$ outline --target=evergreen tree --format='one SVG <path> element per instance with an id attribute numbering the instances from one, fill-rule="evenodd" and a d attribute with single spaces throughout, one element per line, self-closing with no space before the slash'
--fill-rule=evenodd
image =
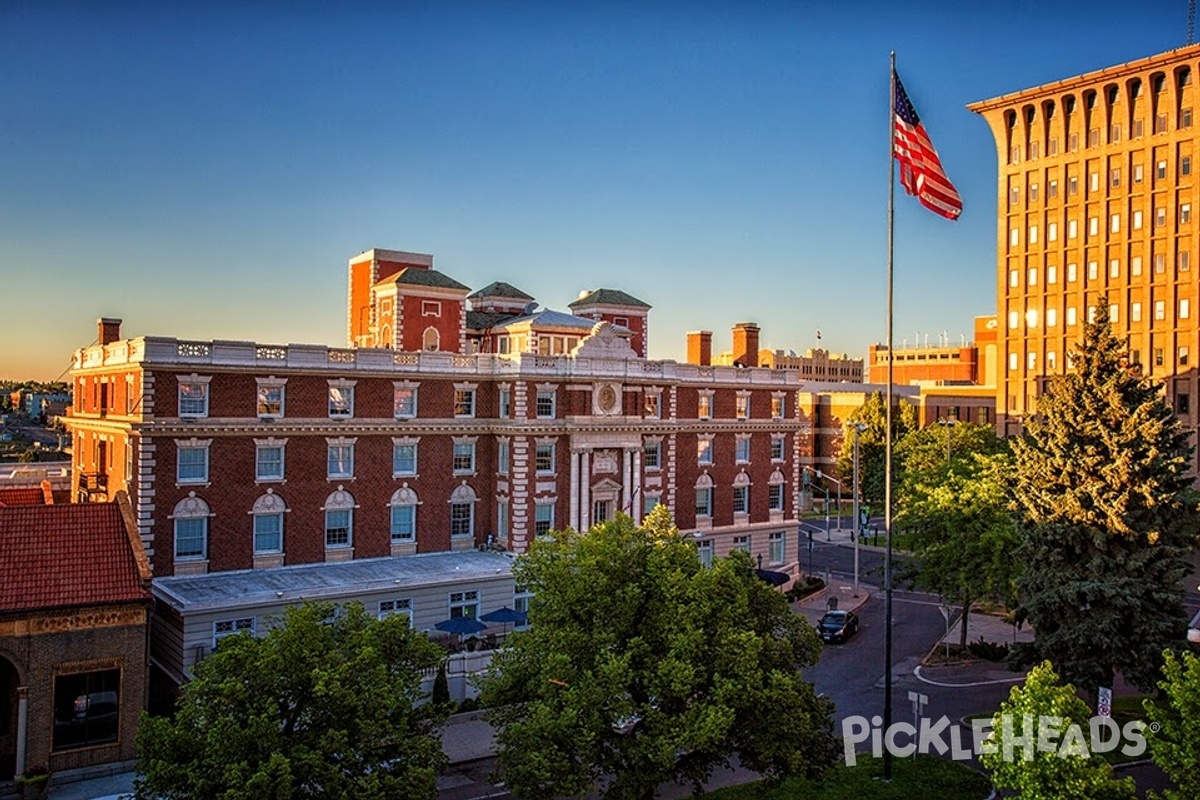
<path id="1" fill-rule="evenodd" d="M 1024 438 L 1013 443 L 1017 462 L 1015 495 L 1024 519 L 1019 555 L 1025 566 L 1020 585 L 1023 615 L 1032 623 L 1036 641 L 1016 653 L 1017 659 L 1050 659 L 1064 679 L 1095 696 L 1096 686 L 1110 686 L 1117 671 L 1144 690 L 1155 686 L 1163 649 L 1183 640 L 1186 624 L 1181 581 L 1190 569 L 1185 558 L 1196 542 L 1196 502 L 1186 475 L 1192 452 L 1185 432 L 1158 385 L 1140 376 L 1126 363 L 1124 346 L 1113 334 L 1107 312 L 1107 298 L 1101 297 L 1067 374 L 1053 377 Z"/>

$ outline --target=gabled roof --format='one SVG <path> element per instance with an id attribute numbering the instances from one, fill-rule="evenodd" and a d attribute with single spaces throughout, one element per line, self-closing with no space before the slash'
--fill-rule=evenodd
<path id="1" fill-rule="evenodd" d="M 17 487 L 6 487 L 0 488 L 0 507 L 29 506 L 35 506 L 48 505 L 46 498 L 46 492 L 39 486 L 21 486 Z"/>
<path id="2" fill-rule="evenodd" d="M 534 298 L 521 290 L 505 282 L 496 281 L 484 287 L 469 295 L 469 299 L 480 298 L 493 297 L 523 300 L 533 300 Z"/>
<path id="3" fill-rule="evenodd" d="M 465 316 L 465 322 L 467 329 L 475 331 L 483 331 L 501 325 L 517 316 L 511 313 L 487 312 L 468 310 Z"/>
<path id="4" fill-rule="evenodd" d="M 0 508 L 0 612 L 9 612 L 142 601 L 151 597 L 145 587 L 149 583 L 150 571 L 136 533 L 126 527 L 132 523 L 132 512 L 124 516 L 120 502 Z"/>
<path id="5" fill-rule="evenodd" d="M 532 327 L 561 327 L 576 328 L 582 331 L 590 331 L 596 322 L 589 319 L 549 309 L 543 309 L 536 312 L 511 318 L 497 324 L 496 327 L 504 327 L 525 322 L 530 322 Z"/>
<path id="6" fill-rule="evenodd" d="M 380 281 L 375 285 L 382 285 L 392 283 L 407 285 L 426 286 L 440 288 L 468 291 L 469 287 L 431 268 L 413 268 L 409 267 L 402 270 L 391 276 Z"/>
<path id="7" fill-rule="evenodd" d="M 611 305 L 637 307 L 650 309 L 650 305 L 623 291 L 612 289 L 599 288 L 588 293 L 567 306 L 572 309 L 582 307 L 596 305 Z"/>

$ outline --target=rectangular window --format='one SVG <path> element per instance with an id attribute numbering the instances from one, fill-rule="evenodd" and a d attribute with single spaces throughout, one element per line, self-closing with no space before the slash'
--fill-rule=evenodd
<path id="1" fill-rule="evenodd" d="M 733 537 L 731 548 L 731 551 L 739 551 L 750 552 L 751 548 L 750 536 L 743 535 Z"/>
<path id="2" fill-rule="evenodd" d="M 554 505 L 551 503 L 544 503 L 540 502 L 535 504 L 535 521 L 534 530 L 535 536 L 545 536 L 552 530 L 553 522 Z"/>
<path id="3" fill-rule="evenodd" d="M 773 532 L 769 534 L 768 561 L 771 565 L 782 564 L 785 559 L 785 540 L 783 532 Z"/>
<path id="4" fill-rule="evenodd" d="M 509 504 L 507 498 L 501 498 L 497 500 L 496 511 L 496 534 L 498 539 L 502 542 L 507 542 L 509 535 Z"/>
<path id="5" fill-rule="evenodd" d="M 1190 175 L 1191 169 L 1191 156 L 1182 156 L 1180 162 L 1180 173 L 1184 176 Z"/>
<path id="6" fill-rule="evenodd" d="M 472 389 L 456 389 L 454 395 L 454 417 L 475 417 L 475 391 Z"/>
<path id="7" fill-rule="evenodd" d="M 273 513 L 271 514 L 256 514 L 253 518 L 253 530 L 254 550 L 255 554 L 270 554 L 282 552 L 283 513 Z"/>
<path id="8" fill-rule="evenodd" d="M 1048 182 L 1048 199 L 1054 199 L 1058 197 L 1058 180 L 1052 180 Z"/>
<path id="9" fill-rule="evenodd" d="M 748 498 L 749 486 L 735 486 L 733 489 L 733 510 L 735 514 L 744 514 L 748 513 Z"/>
<path id="10" fill-rule="evenodd" d="M 1154 366 L 1163 366 L 1164 362 L 1164 352 L 1163 348 L 1154 348 L 1153 353 Z"/>
<path id="11" fill-rule="evenodd" d="M 647 391 L 643 396 L 644 414 L 647 418 L 661 418 L 661 394 Z"/>
<path id="12" fill-rule="evenodd" d="M 352 540 L 352 509 L 327 509 L 325 513 L 325 547 L 330 548 L 350 547 Z"/>
<path id="13" fill-rule="evenodd" d="M 1167 131 L 1167 115 L 1164 113 L 1155 116 L 1154 131 L 1156 133 L 1161 133 Z"/>
<path id="14" fill-rule="evenodd" d="M 712 513 L 712 487 L 701 487 L 696 489 L 696 515 L 699 517 L 709 517 Z"/>
<path id="15" fill-rule="evenodd" d="M 552 443 L 540 443 L 536 445 L 535 458 L 535 466 L 537 474 L 552 474 L 555 470 L 555 445 Z"/>
<path id="16" fill-rule="evenodd" d="M 784 510 L 784 484 L 773 484 L 768 487 L 768 505 L 770 510 L 775 511 L 780 511 Z"/>
<path id="17" fill-rule="evenodd" d="M 1160 274 L 1165 273 L 1165 254 L 1161 253 L 1157 253 L 1154 257 L 1154 270 L 1156 274 Z"/>
<path id="18" fill-rule="evenodd" d="M 1178 362 L 1180 366 L 1187 366 L 1189 362 L 1189 347 L 1180 347 L 1178 351 Z"/>
<path id="19" fill-rule="evenodd" d="M 1092 217 L 1088 219 L 1089 235 L 1094 236 L 1098 235 L 1098 217 Z"/>
<path id="20" fill-rule="evenodd" d="M 744 420 L 749 418 L 749 406 L 750 398 L 748 394 L 740 394 L 736 397 L 735 406 L 735 415 L 737 419 Z"/>
<path id="21" fill-rule="evenodd" d="M 1072 219 L 1073 220 L 1068 220 L 1068 238 L 1073 239 L 1077 237 L 1077 221 Z"/>
<path id="22" fill-rule="evenodd" d="M 750 439 L 745 437 L 740 437 L 736 439 L 735 448 L 735 460 L 739 462 L 748 462 L 750 459 Z"/>
<path id="23" fill-rule="evenodd" d="M 1048 308 L 1046 311 L 1046 323 L 1047 327 L 1056 327 L 1057 323 L 1057 309 L 1053 308 Z"/>
<path id="24" fill-rule="evenodd" d="M 1142 119 L 1133 120 L 1132 127 L 1132 138 L 1141 138 L 1144 134 L 1144 124 Z"/>
<path id="25" fill-rule="evenodd" d="M 1016 371 L 1019 366 L 1019 357 L 1017 353 L 1013 352 L 1009 354 L 1009 371 Z"/>
<path id="26" fill-rule="evenodd" d="M 1190 301 L 1187 299 L 1181 299 L 1179 302 L 1179 319 L 1188 319 L 1190 316 Z"/>
<path id="27" fill-rule="evenodd" d="M 348 418 L 353 416 L 354 390 L 351 386 L 329 386 L 329 395 L 328 413 L 330 418 Z"/>
<path id="28" fill-rule="evenodd" d="M 1130 318 L 1132 322 L 1140 322 L 1142 318 L 1142 308 L 1140 302 L 1135 302 L 1131 304 Z"/>
<path id="29" fill-rule="evenodd" d="M 473 505 L 469 502 L 451 503 L 450 509 L 451 513 L 450 525 L 451 531 L 451 536 L 457 538 L 473 537 Z"/>
<path id="30" fill-rule="evenodd" d="M 508 388 L 501 388 L 499 392 L 499 417 L 507 419 L 511 417 L 511 390 Z"/>
<path id="31" fill-rule="evenodd" d="M 1068 196 L 1075 196 L 1078 192 L 1078 179 L 1075 175 L 1068 178 Z"/>
<path id="32" fill-rule="evenodd" d="M 1186 415 L 1190 413 L 1190 398 L 1188 394 L 1182 393 L 1177 393 L 1175 399 L 1176 413 L 1182 415 Z"/>
<path id="33" fill-rule="evenodd" d="M 502 440 L 498 442 L 497 451 L 497 472 L 503 475 L 507 475 L 510 470 L 510 442 Z"/>
<path id="34" fill-rule="evenodd" d="M 284 478 L 284 450 L 282 446 L 270 445 L 258 445 L 256 449 L 256 481 L 278 481 Z"/>
<path id="35" fill-rule="evenodd" d="M 1139 256 L 1135 256 L 1131 258 L 1131 276 L 1140 276 L 1142 273 L 1142 258 Z"/>
<path id="36" fill-rule="evenodd" d="M 329 444 L 327 456 L 327 478 L 349 478 L 354 476 L 354 444 Z"/>
<path id="37" fill-rule="evenodd" d="M 1020 199 L 1020 190 L 1018 186 L 1013 186 L 1010 191 L 1010 204 L 1015 205 L 1019 203 Z"/>
<path id="38" fill-rule="evenodd" d="M 713 464 L 712 443 L 712 438 L 699 437 L 697 441 L 697 455 L 698 463 L 703 464 Z"/>
<path id="39" fill-rule="evenodd" d="M 1119 143 L 1121 139 L 1121 134 L 1122 132 L 1120 124 L 1112 124 L 1110 130 L 1110 143 Z"/>
<path id="40" fill-rule="evenodd" d="M 699 561 L 702 567 L 707 568 L 711 568 L 713 560 L 713 544 L 712 540 L 703 540 L 698 543 L 697 550 Z"/>
<path id="41" fill-rule="evenodd" d="M 1110 304 L 1109 315 L 1111 322 L 1115 323 L 1119 321 L 1119 306 L 1115 304 Z"/>
<path id="42" fill-rule="evenodd" d="M 208 390 L 209 386 L 207 382 L 181 382 L 179 386 L 179 417 L 203 417 L 208 415 Z"/>
<path id="43" fill-rule="evenodd" d="M 772 461 L 783 461 L 785 457 L 785 439 L 781 436 L 776 436 L 771 438 L 771 457 Z"/>
<path id="44" fill-rule="evenodd" d="M 1050 222 L 1047 227 L 1047 235 L 1048 241 L 1053 242 L 1057 241 L 1058 237 L 1058 225 L 1054 222 Z"/>
<path id="45" fill-rule="evenodd" d="M 1010 270 L 1009 277 L 1009 287 L 1019 287 L 1019 270 L 1014 269 Z"/>
<path id="46" fill-rule="evenodd" d="M 1110 232 L 1115 233 L 1120 233 L 1120 214 L 1114 214 L 1110 216 Z"/>
<path id="47" fill-rule="evenodd" d="M 1029 186 L 1029 202 L 1035 202 L 1038 200 L 1039 188 L 1038 183 L 1031 183 Z"/>
<path id="48" fill-rule="evenodd" d="M 1093 128 L 1088 131 L 1088 147 L 1097 147 L 1100 143 L 1100 132 L 1098 128 Z"/>
<path id="49" fill-rule="evenodd" d="M 646 441 L 643 445 L 643 459 L 645 468 L 657 470 L 661 468 L 661 442 L 655 441 Z"/>
<path id="50" fill-rule="evenodd" d="M 1047 284 L 1057 284 L 1057 269 L 1056 265 L 1047 265 Z"/>
<path id="51" fill-rule="evenodd" d="M 1143 213 L 1139 210 L 1133 211 L 1132 222 L 1132 226 L 1134 230 L 1140 230 L 1143 226 Z"/>
<path id="52" fill-rule="evenodd" d="M 417 416 L 417 389 L 410 387 L 394 387 L 394 418 L 412 418 Z"/>
<path id="53" fill-rule="evenodd" d="M 415 541 L 415 518 L 416 506 L 409 504 L 391 506 L 390 533 L 391 541 L 395 543 L 409 543 Z"/>
<path id="54" fill-rule="evenodd" d="M 1192 124 L 1192 108 L 1183 108 L 1180 112 L 1180 117 L 1179 128 L 1190 128 Z"/>
<path id="55" fill-rule="evenodd" d="M 784 398 L 776 396 L 771 398 L 771 415 L 773 419 L 782 419 L 784 415 Z"/>
<path id="56" fill-rule="evenodd" d="M 1163 180 L 1166 178 L 1167 170 L 1167 163 L 1165 160 L 1156 161 L 1156 179 Z"/>
<path id="57" fill-rule="evenodd" d="M 475 471 L 475 442 L 455 442 L 453 446 L 452 468 L 455 473 L 470 473 Z"/>
<path id="58" fill-rule="evenodd" d="M 449 594 L 449 617 L 454 618 L 467 618 L 476 619 L 479 615 L 479 593 L 476 589 L 471 591 L 453 592 Z"/>
<path id="59" fill-rule="evenodd" d="M 1038 244 L 1038 225 L 1031 225 L 1029 229 L 1029 245 Z"/>
<path id="60" fill-rule="evenodd" d="M 1117 168 L 1110 169 L 1110 186 L 1114 188 L 1121 186 L 1121 170 Z"/>
<path id="61" fill-rule="evenodd" d="M 1143 175 L 1144 173 L 1142 164 L 1135 164 L 1133 167 L 1133 184 L 1139 184 L 1143 182 Z"/>
<path id="62" fill-rule="evenodd" d="M 1077 321 L 1077 313 L 1075 307 L 1068 307 L 1066 310 L 1066 323 L 1069 327 L 1075 325 Z"/>
<path id="63" fill-rule="evenodd" d="M 1154 320 L 1165 320 L 1165 301 L 1160 300 L 1155 302 L 1154 309 Z"/>
<path id="64" fill-rule="evenodd" d="M 1011 228 L 1010 231 L 1010 246 L 1015 247 L 1019 246 L 1019 232 L 1017 228 Z"/>
<path id="65" fill-rule="evenodd" d="M 54 681 L 54 707 L 53 750 L 60 751 L 116 742 L 118 738 L 120 711 L 121 674 L 119 668 L 100 671 L 55 676 Z"/>
<path id="66" fill-rule="evenodd" d="M 556 392 L 553 390 L 540 391 L 537 392 L 536 403 L 536 414 L 537 418 L 546 419 L 554 419 L 556 411 Z"/>
<path id="67" fill-rule="evenodd" d="M 1033 267 L 1028 270 L 1027 282 L 1029 286 L 1036 286 L 1038 282 L 1038 271 L 1036 267 Z"/>
<path id="68" fill-rule="evenodd" d="M 1190 204 L 1185 203 L 1180 205 L 1179 210 L 1179 219 L 1181 224 L 1190 223 Z"/>
<path id="69" fill-rule="evenodd" d="M 1100 176 L 1098 172 L 1091 172 L 1089 175 L 1089 189 L 1091 192 L 1095 192 L 1099 191 Z"/>
<path id="70" fill-rule="evenodd" d="M 393 443 L 393 476 L 412 476 L 417 474 L 417 443 Z"/>
<path id="71" fill-rule="evenodd" d="M 1183 251 L 1178 254 L 1178 270 L 1181 272 L 1185 272 L 1190 271 L 1190 253 L 1187 251 Z"/>
<path id="72" fill-rule="evenodd" d="M 653 511 L 654 507 L 661 502 L 661 496 L 647 494 L 643 496 L 643 517 L 647 516 Z"/>
<path id="73" fill-rule="evenodd" d="M 257 392 L 257 416 L 262 417 L 278 417 L 283 416 L 284 387 L 280 385 L 259 385 Z"/>
<path id="74" fill-rule="evenodd" d="M 1097 262 L 1091 260 L 1088 264 L 1087 277 L 1089 281 L 1095 281 L 1098 277 L 1098 267 Z"/>
<path id="75" fill-rule="evenodd" d="M 207 483 L 209 478 L 209 447 L 205 446 L 179 446 L 178 453 L 177 475 L 179 483 Z"/>
<path id="76" fill-rule="evenodd" d="M 1120 276 L 1121 271 L 1120 266 L 1120 261 L 1117 259 L 1112 259 L 1110 262 L 1110 277 L 1116 278 Z"/>
<path id="77" fill-rule="evenodd" d="M 174 520 L 175 558 L 180 559 L 202 559 L 206 557 L 207 523 L 207 516 L 198 518 L 178 518 Z"/>
<path id="78" fill-rule="evenodd" d="M 703 392 L 698 395 L 698 418 L 703 419 L 711 418 L 712 393 Z"/>
<path id="79" fill-rule="evenodd" d="M 1068 136 L 1068 148 L 1069 152 L 1078 152 L 1078 133 L 1070 133 Z"/>
<path id="80" fill-rule="evenodd" d="M 217 621 L 213 623 L 213 648 L 217 647 L 220 640 L 227 637 L 245 633 L 251 636 L 255 636 L 255 621 L 253 617 Z"/>
<path id="81" fill-rule="evenodd" d="M 378 618 L 383 619 L 397 614 L 402 615 L 406 618 L 411 626 L 412 614 L 412 600 L 409 598 L 393 599 L 380 601 L 379 606 Z"/>

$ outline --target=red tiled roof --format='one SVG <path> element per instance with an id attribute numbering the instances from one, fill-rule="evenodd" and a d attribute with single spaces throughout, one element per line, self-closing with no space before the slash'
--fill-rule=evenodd
<path id="1" fill-rule="evenodd" d="M 119 504 L 114 503 L 11 507 L 0 508 L 0 612 L 144 600 L 150 596 L 143 585 L 131 538 L 126 529 Z"/>
<path id="2" fill-rule="evenodd" d="M 8 487 L 0 488 L 0 506 L 39 506 L 45 504 L 45 498 L 42 489 L 38 486 L 29 486 L 27 487 Z"/>

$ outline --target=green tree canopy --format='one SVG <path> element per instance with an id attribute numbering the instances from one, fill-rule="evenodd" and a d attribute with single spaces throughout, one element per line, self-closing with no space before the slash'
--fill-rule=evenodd
<path id="1" fill-rule="evenodd" d="M 1116 779 L 1108 762 L 1088 752 L 1090 711 L 1071 686 L 1064 686 L 1048 661 L 1030 670 L 1023 686 L 1015 686 L 993 718 L 993 733 L 989 741 L 996 751 L 980 755 L 980 761 L 989 771 L 996 788 L 1014 790 L 1019 800 L 1132 800 L 1135 796 L 1134 780 L 1128 777 Z M 1039 724 L 1046 718 L 1057 718 L 1059 734 L 1053 737 L 1054 749 L 1046 751 L 1037 748 Z M 1074 738 L 1066 732 L 1074 724 L 1081 737 Z"/>
<path id="2" fill-rule="evenodd" d="M 436 731 L 445 711 L 434 704 L 421 705 L 420 671 L 438 665 L 444 653 L 399 615 L 379 620 L 367 615 L 360 604 L 350 604 L 336 613 L 330 604 L 307 603 L 287 610 L 284 622 L 259 640 L 245 634 L 224 639 L 219 649 L 197 666 L 195 679 L 185 686 L 174 719 L 144 717 L 137 736 L 136 798 L 183 800 L 301 800 L 305 798 L 360 798 L 430 800 L 437 797 L 435 777 L 445 760 Z"/>
<path id="3" fill-rule="evenodd" d="M 1125 363 L 1125 347 L 1112 333 L 1105 297 L 1097 301 L 1094 322 L 1087 325 L 1071 371 L 1052 378 L 1047 392 L 1039 400 L 1038 415 L 1029 420 L 1027 437 L 1013 443 L 1017 461 L 1015 495 L 1024 518 L 1019 558 L 1026 564 L 1020 584 L 1024 612 L 1032 624 L 1036 641 L 1020 655 L 1031 660 L 1050 659 L 1063 677 L 1093 695 L 1097 686 L 1111 686 L 1116 671 L 1143 689 L 1154 687 L 1164 648 L 1182 641 L 1186 627 L 1182 580 L 1189 571 L 1186 557 L 1196 543 L 1196 502 L 1187 473 L 1192 453 L 1185 431 L 1164 397 L 1160 386 L 1140 376 Z"/>
<path id="4" fill-rule="evenodd" d="M 838 475 L 846 488 L 850 490 L 853 472 L 853 451 L 854 425 L 861 423 L 867 427 L 859 434 L 859 463 L 860 491 L 866 503 L 882 508 L 885 497 L 886 436 L 886 399 L 883 392 L 874 392 L 868 395 L 862 406 L 854 411 L 845 422 L 838 464 Z M 914 405 L 903 398 L 893 397 L 894 409 L 892 424 L 893 440 L 893 470 L 901 464 L 897 448 L 900 441 L 917 428 L 917 415 Z M 894 475 L 894 486 L 898 484 L 898 475 Z"/>
<path id="5" fill-rule="evenodd" d="M 1146 738 L 1152 759 L 1175 784 L 1176 789 L 1167 791 L 1161 796 L 1166 800 L 1197 800 L 1200 796 L 1200 659 L 1194 653 L 1184 652 L 1178 655 L 1166 650 L 1164 654 L 1163 679 L 1159 685 L 1166 700 L 1166 708 L 1147 700 L 1145 706 L 1149 723 L 1159 726 L 1157 731 Z"/>
<path id="6" fill-rule="evenodd" d="M 498 654 L 482 684 L 482 698 L 497 733 L 499 774 L 517 796 L 540 799 L 583 794 L 602 786 L 608 798 L 651 798 L 661 783 L 678 779 L 698 785 L 736 753 L 743 765 L 769 775 L 820 772 L 835 757 L 830 705 L 803 680 L 799 669 L 816 661 L 821 645 L 813 630 L 792 612 L 782 595 L 755 577 L 748 554 L 739 552 L 704 569 L 691 542 L 683 540 L 660 504 L 640 530 L 623 514 L 585 534 L 559 531 L 536 543 L 514 565 L 518 583 L 535 592 L 529 609 L 531 628 L 512 635 L 510 648 Z"/>
<path id="7" fill-rule="evenodd" d="M 1004 452 L 960 454 L 948 467 L 942 451 L 942 464 L 907 469 L 898 499 L 897 521 L 906 533 L 915 555 L 915 582 L 960 605 L 960 647 L 966 647 L 970 606 L 979 599 L 993 599 L 1010 604 L 1016 597 L 1015 584 L 1020 564 L 1012 555 L 1017 543 L 1017 530 L 1008 490 L 1008 478 L 1012 468 L 1012 457 Z M 991 441 L 983 430 L 978 438 L 987 444 L 980 450 L 1004 450 Z M 924 448 L 909 450 L 916 458 L 925 458 Z M 911 434 L 905 441 L 906 445 L 919 436 Z M 989 427 L 991 440 L 998 439 Z"/>

